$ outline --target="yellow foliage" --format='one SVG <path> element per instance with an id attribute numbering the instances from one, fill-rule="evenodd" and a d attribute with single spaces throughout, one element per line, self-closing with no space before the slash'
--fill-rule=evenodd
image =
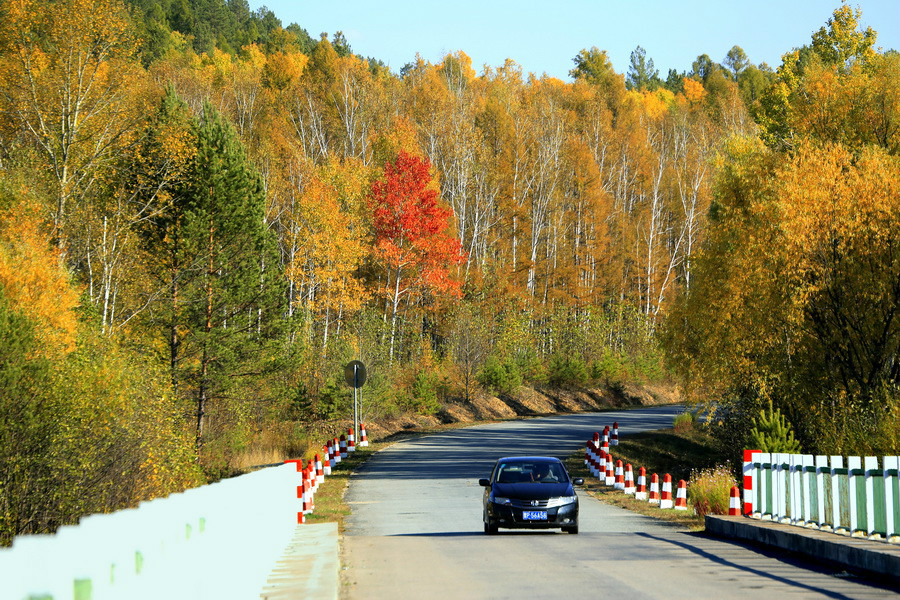
<path id="1" fill-rule="evenodd" d="M 302 300 L 313 311 L 323 314 L 329 311 L 351 314 L 359 310 L 367 295 L 362 281 L 355 275 L 366 254 L 365 233 L 360 217 L 369 179 L 368 169 L 358 161 L 351 159 L 343 163 L 335 159 L 330 160 L 310 173 L 299 202 L 291 215 L 292 245 L 296 250 L 287 268 L 289 278 L 308 291 Z"/>
<path id="2" fill-rule="evenodd" d="M 263 79 L 268 87 L 280 90 L 284 90 L 294 84 L 302 75 L 309 60 L 307 56 L 301 53 L 297 52 L 286 53 L 282 52 L 278 52 L 270 54 L 263 69 Z"/>

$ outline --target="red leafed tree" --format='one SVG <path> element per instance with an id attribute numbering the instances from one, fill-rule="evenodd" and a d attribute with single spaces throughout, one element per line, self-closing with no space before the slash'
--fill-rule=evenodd
<path id="1" fill-rule="evenodd" d="M 390 359 L 393 359 L 400 301 L 409 295 L 414 300 L 435 293 L 457 297 L 461 295 L 459 282 L 451 277 L 450 268 L 465 261 L 460 241 L 451 234 L 448 221 L 452 211 L 439 205 L 437 192 L 429 186 L 431 178 L 429 161 L 401 151 L 395 161 L 386 163 L 383 177 L 373 182 L 369 197 L 373 218 L 377 256 L 386 274 L 384 291 L 386 299 L 385 311 L 391 311 Z"/>

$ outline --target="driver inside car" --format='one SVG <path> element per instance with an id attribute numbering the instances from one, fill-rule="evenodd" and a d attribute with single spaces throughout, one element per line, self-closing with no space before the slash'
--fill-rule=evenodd
<path id="1" fill-rule="evenodd" d="M 550 463 L 538 464 L 532 475 L 533 481 L 538 482 L 550 482 L 555 483 L 559 482 L 559 478 L 552 472 Z"/>

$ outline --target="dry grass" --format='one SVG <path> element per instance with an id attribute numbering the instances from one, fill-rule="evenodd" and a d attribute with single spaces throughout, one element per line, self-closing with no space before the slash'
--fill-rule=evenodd
<path id="1" fill-rule="evenodd" d="M 253 448 L 236 456 L 233 460 L 231 466 L 235 469 L 242 471 L 252 470 L 264 466 L 283 463 L 288 457 L 286 453 L 281 449 L 269 448 Z"/>

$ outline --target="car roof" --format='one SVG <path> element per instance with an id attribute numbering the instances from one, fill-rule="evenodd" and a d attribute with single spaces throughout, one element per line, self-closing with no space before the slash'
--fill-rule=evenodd
<path id="1" fill-rule="evenodd" d="M 561 463 L 560 459 L 554 457 L 540 456 L 511 456 L 509 457 L 505 457 L 499 458 L 497 462 L 552 462 Z"/>

